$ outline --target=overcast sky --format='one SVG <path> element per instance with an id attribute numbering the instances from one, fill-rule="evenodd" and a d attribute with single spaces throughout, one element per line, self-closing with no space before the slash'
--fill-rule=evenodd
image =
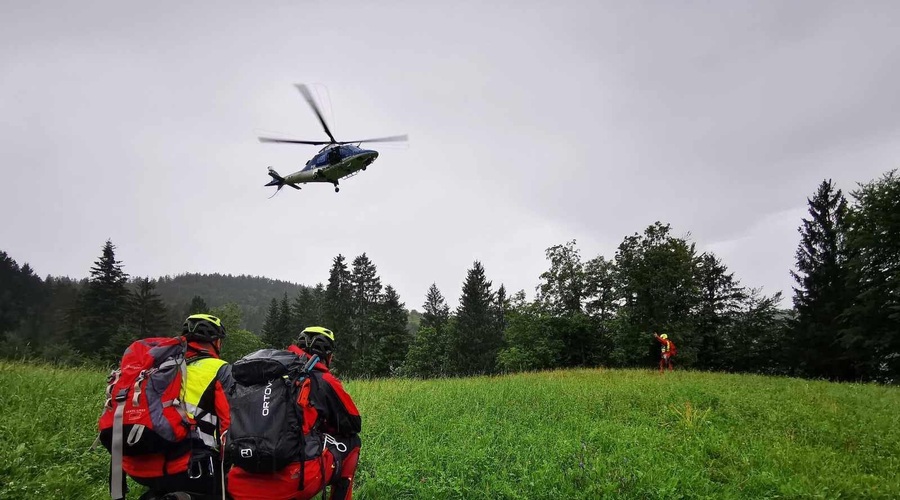
<path id="1" fill-rule="evenodd" d="M 109 237 L 130 275 L 155 277 L 189 272 L 251 274 L 309 284 L 326 281 L 333 256 L 369 254 L 385 284 L 393 284 L 408 307 L 420 309 L 432 281 L 455 306 L 467 268 L 480 259 L 493 283 L 534 296 L 547 247 L 575 238 L 585 260 L 600 254 L 611 258 L 622 239 L 659 219 L 721 257 L 743 284 L 790 296 L 792 267 L 806 201 L 821 180 L 831 178 L 846 191 L 900 164 L 900 2 L 778 1 L 774 2 L 364 1 L 182 2 L 0 1 L 0 249 L 43 274 L 84 277 Z M 286 175 L 301 168 L 315 147 L 259 143 L 256 136 L 276 134 L 314 140 L 326 137 L 294 85 L 312 83 L 337 140 L 409 133 L 409 146 L 381 145 L 379 158 L 367 171 L 342 183 L 339 194 L 326 184 L 285 191 L 269 200 L 267 165 Z"/>

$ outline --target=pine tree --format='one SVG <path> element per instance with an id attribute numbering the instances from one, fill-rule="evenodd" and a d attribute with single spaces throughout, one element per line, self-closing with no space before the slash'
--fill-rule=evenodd
<path id="1" fill-rule="evenodd" d="M 496 356 L 502 344 L 501 334 L 497 331 L 494 313 L 494 294 L 491 289 L 491 282 L 486 279 L 484 268 L 479 261 L 475 261 L 472 268 L 468 270 L 456 314 L 456 326 L 451 338 L 451 362 L 456 373 L 463 374 L 489 373 L 495 370 Z"/>
<path id="2" fill-rule="evenodd" d="M 422 318 L 421 328 L 432 328 L 437 331 L 441 331 L 449 319 L 450 314 L 449 307 L 446 303 L 444 298 L 434 282 L 427 291 L 425 302 L 423 306 L 424 312 Z"/>
<path id="3" fill-rule="evenodd" d="M 334 258 L 329 274 L 329 280 L 324 292 L 325 301 L 324 305 L 325 321 L 324 327 L 328 328 L 335 332 L 336 340 L 335 357 L 340 360 L 340 368 L 343 373 L 353 373 L 353 366 L 357 356 L 357 342 L 350 327 L 352 315 L 352 288 L 349 271 L 344 257 L 340 254 Z"/>
<path id="4" fill-rule="evenodd" d="M 844 377 L 897 382 L 900 378 L 900 177 L 895 169 L 878 179 L 862 185 L 852 193 L 854 201 L 848 215 L 849 234 L 847 239 L 848 255 L 848 291 L 853 293 L 854 299 L 843 315 L 840 343 L 847 361 L 848 376 Z"/>
<path id="5" fill-rule="evenodd" d="M 727 345 L 726 331 L 729 325 L 735 318 L 748 295 L 735 279 L 732 273 L 728 273 L 725 264 L 711 252 L 706 252 L 699 257 L 696 271 L 700 294 L 695 318 L 698 366 L 702 368 L 715 369 L 723 369 L 729 360 L 725 352 Z"/>
<path id="6" fill-rule="evenodd" d="M 359 364 L 358 371 L 370 374 L 379 363 L 375 360 L 380 354 L 378 347 L 379 340 L 376 331 L 380 327 L 375 324 L 375 316 L 380 313 L 379 302 L 381 298 L 382 285 L 375 266 L 364 253 L 354 259 L 352 272 L 350 273 L 351 303 L 351 313 L 347 331 L 344 335 L 344 343 L 348 339 L 352 342 L 353 360 Z"/>
<path id="7" fill-rule="evenodd" d="M 847 203 L 840 190 L 835 188 L 831 180 L 825 180 L 819 186 L 813 197 L 808 200 L 810 219 L 803 219 L 803 224 L 799 230 L 802 239 L 796 253 L 797 272 L 791 272 L 798 285 L 794 290 L 794 303 L 797 313 L 793 353 L 800 374 L 816 377 L 846 378 L 852 374 L 839 339 L 840 326 L 839 316 L 850 304 L 852 297 L 847 289 L 847 276 L 846 225 Z"/>
<path id="8" fill-rule="evenodd" d="M 122 262 L 115 260 L 115 247 L 109 239 L 103 246 L 102 254 L 91 269 L 88 285 L 80 301 L 80 326 L 73 336 L 78 339 L 78 349 L 89 355 L 94 354 L 110 357 L 122 355 L 109 344 L 117 334 L 121 335 L 126 327 L 126 320 L 130 303 L 130 296 L 127 286 L 128 275 L 122 270 Z"/>
<path id="9" fill-rule="evenodd" d="M 434 377 L 448 374 L 449 370 L 448 347 L 448 323 L 450 319 L 449 306 L 434 282 L 428 289 L 423 307 L 422 321 L 411 342 L 403 366 L 403 374 L 419 377 Z"/>
<path id="10" fill-rule="evenodd" d="M 194 314 L 208 314 L 210 310 L 205 300 L 199 295 L 195 295 L 192 299 L 190 304 L 186 312 L 186 317 Z"/>
<path id="11" fill-rule="evenodd" d="M 368 375 L 379 377 L 391 376 L 398 373 L 407 355 L 411 339 L 407 330 L 407 312 L 395 289 L 387 285 L 370 321 L 373 336 L 368 340 L 372 343 L 363 352 L 367 354 L 359 360 L 362 369 Z"/>
<path id="12" fill-rule="evenodd" d="M 291 305 L 292 332 L 298 335 L 305 327 L 317 325 L 312 319 L 314 306 L 313 302 L 314 300 L 312 288 L 303 287 L 296 295 Z"/>
<path id="13" fill-rule="evenodd" d="M 155 292 L 156 285 L 148 277 L 138 279 L 136 292 L 132 295 L 131 306 L 131 322 L 134 329 L 136 338 L 143 338 L 167 335 L 168 319 L 168 312 L 159 295 Z"/>
<path id="14" fill-rule="evenodd" d="M 364 317 L 368 314 L 369 308 L 378 302 L 381 292 L 382 287 L 380 279 L 377 275 L 377 269 L 365 253 L 354 259 L 352 271 L 350 275 L 350 285 L 352 289 L 352 300 L 353 316 L 358 317 Z"/>
<path id="15" fill-rule="evenodd" d="M 285 293 L 281 302 L 278 314 L 278 318 L 276 326 L 276 334 L 274 339 L 273 346 L 277 348 L 283 348 L 291 344 L 299 335 L 299 331 L 294 332 L 292 329 L 293 321 L 291 308 L 288 299 L 287 293 Z"/>
<path id="16" fill-rule="evenodd" d="M 270 304 L 262 330 L 262 339 L 269 347 L 279 347 L 279 341 L 280 311 L 277 299 L 272 298 Z"/>

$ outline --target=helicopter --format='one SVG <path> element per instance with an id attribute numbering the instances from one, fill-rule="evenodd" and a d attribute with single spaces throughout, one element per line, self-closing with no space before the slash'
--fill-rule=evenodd
<path id="1" fill-rule="evenodd" d="M 282 143 L 316 145 L 324 145 L 324 147 L 306 163 L 303 169 L 286 176 L 282 176 L 270 166 L 267 174 L 273 179 L 264 186 L 277 186 L 274 196 L 286 185 L 298 190 L 302 188 L 298 185 L 313 182 L 325 182 L 333 184 L 336 192 L 340 191 L 339 180 L 366 170 L 378 156 L 378 152 L 360 147 L 362 143 L 408 141 L 407 135 L 401 135 L 350 141 L 337 141 L 331 132 L 319 108 L 315 102 L 306 84 L 295 84 L 316 115 L 330 141 L 314 141 L 259 137 L 259 142 L 270 143 Z"/>

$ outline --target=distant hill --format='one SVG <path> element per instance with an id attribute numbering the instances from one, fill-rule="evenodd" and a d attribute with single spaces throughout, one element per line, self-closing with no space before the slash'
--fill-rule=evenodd
<path id="1" fill-rule="evenodd" d="M 242 327 L 260 335 L 270 301 L 274 298 L 280 300 L 286 292 L 291 301 L 304 287 L 303 285 L 259 276 L 211 274 L 188 274 L 160 277 L 157 282 L 157 291 L 175 316 L 183 316 L 194 296 L 199 296 L 211 307 L 217 307 L 232 302 L 238 304 L 244 314 Z"/>

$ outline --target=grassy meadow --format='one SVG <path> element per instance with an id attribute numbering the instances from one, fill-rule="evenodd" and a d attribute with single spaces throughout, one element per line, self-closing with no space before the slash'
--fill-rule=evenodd
<path id="1" fill-rule="evenodd" d="M 363 446 L 355 499 L 433 498 L 522 498 L 900 498 L 900 388 L 871 385 L 843 384 L 772 377 L 684 372 L 659 374 L 651 370 L 612 370 L 594 369 L 433 381 L 399 380 L 352 381 L 345 384 L 363 414 Z M 0 362 L 0 499 L 41 498 L 106 498 L 108 455 L 102 447 L 89 451 L 103 397 L 105 372 Z"/>

